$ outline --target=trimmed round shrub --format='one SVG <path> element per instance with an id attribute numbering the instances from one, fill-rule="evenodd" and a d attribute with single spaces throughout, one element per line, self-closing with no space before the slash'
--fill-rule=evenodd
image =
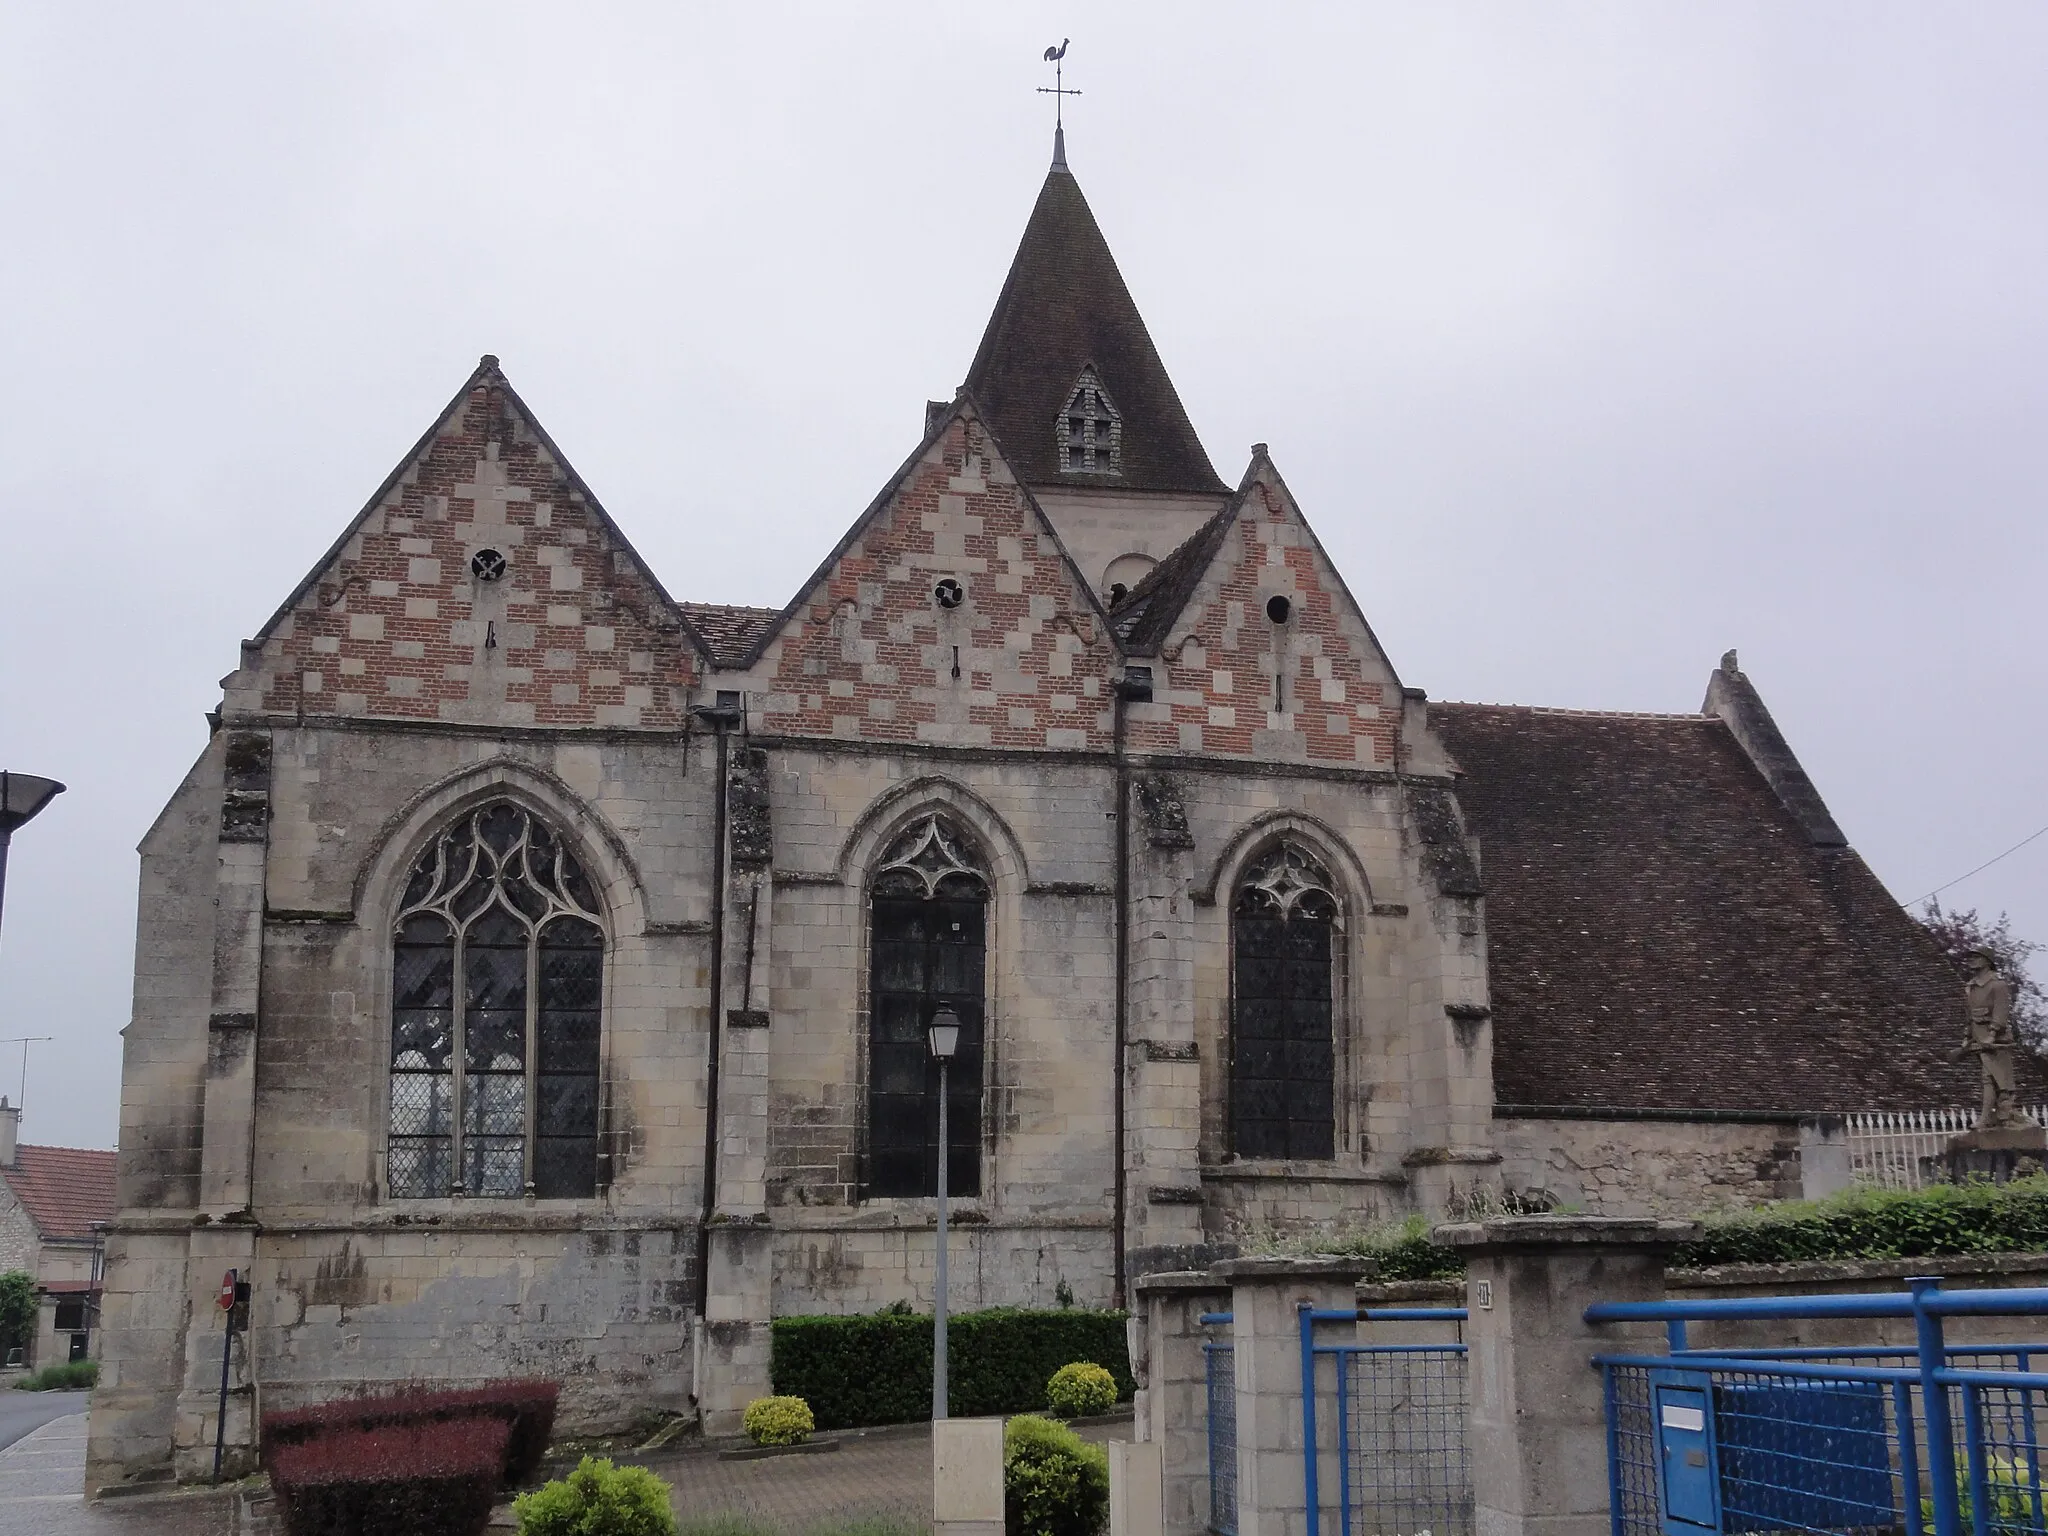
<path id="1" fill-rule="evenodd" d="M 667 1484 L 645 1468 L 616 1466 L 611 1460 L 585 1456 L 573 1472 L 515 1500 L 513 1508 L 519 1536 L 676 1536 L 678 1528 Z"/>
<path id="2" fill-rule="evenodd" d="M 1107 1522 L 1109 1495 L 1108 1458 L 1103 1447 L 1086 1442 L 1064 1424 L 1038 1415 L 1019 1415 L 1005 1425 L 1005 1536 L 1097 1536 Z"/>
<path id="3" fill-rule="evenodd" d="M 752 1400 L 744 1411 L 743 1428 L 756 1446 L 796 1445 L 806 1442 L 815 1428 L 813 1413 L 803 1398 L 795 1396 L 772 1396 Z"/>
<path id="4" fill-rule="evenodd" d="M 1052 1416 L 1059 1419 L 1073 1419 L 1107 1412 L 1117 1401 L 1116 1382 L 1107 1369 L 1092 1362 L 1083 1361 L 1063 1365 L 1050 1379 L 1047 1386 L 1047 1404 Z"/>

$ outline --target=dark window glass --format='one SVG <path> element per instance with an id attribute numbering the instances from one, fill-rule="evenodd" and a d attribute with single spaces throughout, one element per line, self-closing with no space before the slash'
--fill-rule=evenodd
<path id="1" fill-rule="evenodd" d="M 919 1196 L 937 1193 L 939 1070 L 929 1053 L 927 1030 L 940 1004 L 950 1006 L 961 1024 L 958 1050 L 948 1069 L 948 1194 L 979 1194 L 985 1002 L 985 883 L 965 863 L 967 847 L 956 828 L 933 816 L 894 843 L 874 887 L 871 932 L 867 1189 L 873 1196 Z"/>
<path id="2" fill-rule="evenodd" d="M 499 801 L 465 817 L 439 837 L 412 871 L 394 944 L 391 1085 L 386 1187 L 394 1197 L 436 1196 L 458 1189 L 477 1195 L 579 1196 L 595 1193 L 604 937 L 597 923 L 594 888 L 556 836 L 517 805 Z"/>
<path id="3" fill-rule="evenodd" d="M 536 1193 L 544 1198 L 594 1195 L 596 1168 L 594 1134 L 598 1119 L 599 1047 L 599 1004 L 602 981 L 603 935 L 593 923 L 564 917 L 549 924 L 540 934 L 535 1179 Z"/>
<path id="4" fill-rule="evenodd" d="M 1234 919 L 1234 985 L 1231 1066 L 1231 1127 L 1234 1152 L 1245 1158 L 1327 1159 L 1334 1156 L 1334 1062 L 1332 1000 L 1336 908 L 1319 867 L 1303 851 L 1284 844 L 1255 865 L 1240 888 Z"/>
<path id="5" fill-rule="evenodd" d="M 73 1332 L 85 1329 L 85 1303 L 82 1297 L 60 1299 L 55 1306 L 54 1329 L 59 1332 Z"/>

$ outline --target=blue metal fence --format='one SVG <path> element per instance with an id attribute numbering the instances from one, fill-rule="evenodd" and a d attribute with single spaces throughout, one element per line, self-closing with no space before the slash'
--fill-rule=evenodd
<path id="1" fill-rule="evenodd" d="M 1614 1536 L 1682 1536 L 1691 1532 L 1903 1532 L 1907 1536 L 2045 1536 L 2040 1425 L 2048 1413 L 2048 1372 L 2034 1370 L 2048 1344 L 1948 1346 L 1944 1320 L 1957 1315 L 2048 1316 L 2048 1289 L 1943 1292 L 1934 1280 L 1915 1279 L 1907 1293 L 1593 1305 L 1588 1322 L 1664 1321 L 1668 1331 L 1668 1353 L 1598 1356 L 1605 1385 Z M 1914 1346 L 1713 1350 L 1688 1348 L 1689 1319 L 1901 1318 L 1915 1323 Z"/>
<path id="2" fill-rule="evenodd" d="M 1218 1536 L 1237 1536 L 1237 1488 L 1235 1352 L 1231 1334 L 1227 1331 L 1204 1342 L 1210 1516 L 1209 1527 Z M 1233 1320 L 1230 1313 L 1202 1314 L 1199 1320 L 1205 1327 L 1229 1329 Z"/>
<path id="3" fill-rule="evenodd" d="M 1306 1491 L 1311 1536 L 1316 1536 L 1322 1471 L 1318 1461 L 1317 1407 L 1328 1380 L 1334 1387 L 1341 1536 L 1408 1536 L 1427 1530 L 1435 1536 L 1466 1536 L 1472 1529 L 1473 1497 L 1466 1454 L 1467 1346 L 1459 1340 L 1429 1343 L 1319 1342 L 1314 1334 L 1318 1323 L 1465 1322 L 1464 1308 L 1385 1308 L 1327 1311 L 1304 1307 L 1300 1310 Z"/>

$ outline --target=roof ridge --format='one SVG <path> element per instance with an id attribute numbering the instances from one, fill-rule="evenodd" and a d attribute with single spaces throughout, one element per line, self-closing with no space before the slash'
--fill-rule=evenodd
<path id="1" fill-rule="evenodd" d="M 99 1148 L 79 1147 L 57 1144 L 18 1142 L 17 1151 L 33 1149 L 38 1150 L 83 1153 L 111 1157 L 118 1156 L 118 1148 Z"/>
<path id="2" fill-rule="evenodd" d="M 1497 709 L 1572 718 L 1607 719 L 1626 719 L 1700 723 L 1714 723 L 1718 717 L 1700 712 L 1683 712 L 1600 710 L 1566 707 L 1503 703 L 1479 700 L 1445 700 L 1430 700 L 1430 708 L 1451 707 Z"/>

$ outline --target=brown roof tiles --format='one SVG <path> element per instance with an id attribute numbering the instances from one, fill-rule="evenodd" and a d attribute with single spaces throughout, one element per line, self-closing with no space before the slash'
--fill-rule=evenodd
<path id="1" fill-rule="evenodd" d="M 1484 705 L 1431 704 L 1428 715 L 1463 771 L 1457 796 L 1479 847 L 1486 897 L 1496 1100 L 1503 1106 L 1789 1113 L 1976 1103 L 1977 1069 L 1951 1055 L 1962 1038 L 1961 985 L 1920 928 L 1850 848 L 1819 846 L 1783 804 L 1719 717 L 1603 715 Z M 2022 1060 L 2022 1093 L 2037 1093 L 2042 1067 Z"/>
<path id="2" fill-rule="evenodd" d="M 1059 167 L 1047 175 L 964 386 L 976 399 L 1006 459 L 1026 484 L 1080 483 L 1134 490 L 1227 493 L 1195 432 L 1077 181 Z M 1113 477 L 1062 473 L 1056 445 L 1057 423 L 1084 368 L 1092 364 L 1121 417 L 1121 473 Z"/>
<path id="3" fill-rule="evenodd" d="M 116 1212 L 116 1152 L 21 1143 L 14 1167 L 0 1166 L 0 1175 L 32 1218 L 43 1238 L 82 1239 L 92 1237 L 92 1223 L 110 1221 Z"/>

